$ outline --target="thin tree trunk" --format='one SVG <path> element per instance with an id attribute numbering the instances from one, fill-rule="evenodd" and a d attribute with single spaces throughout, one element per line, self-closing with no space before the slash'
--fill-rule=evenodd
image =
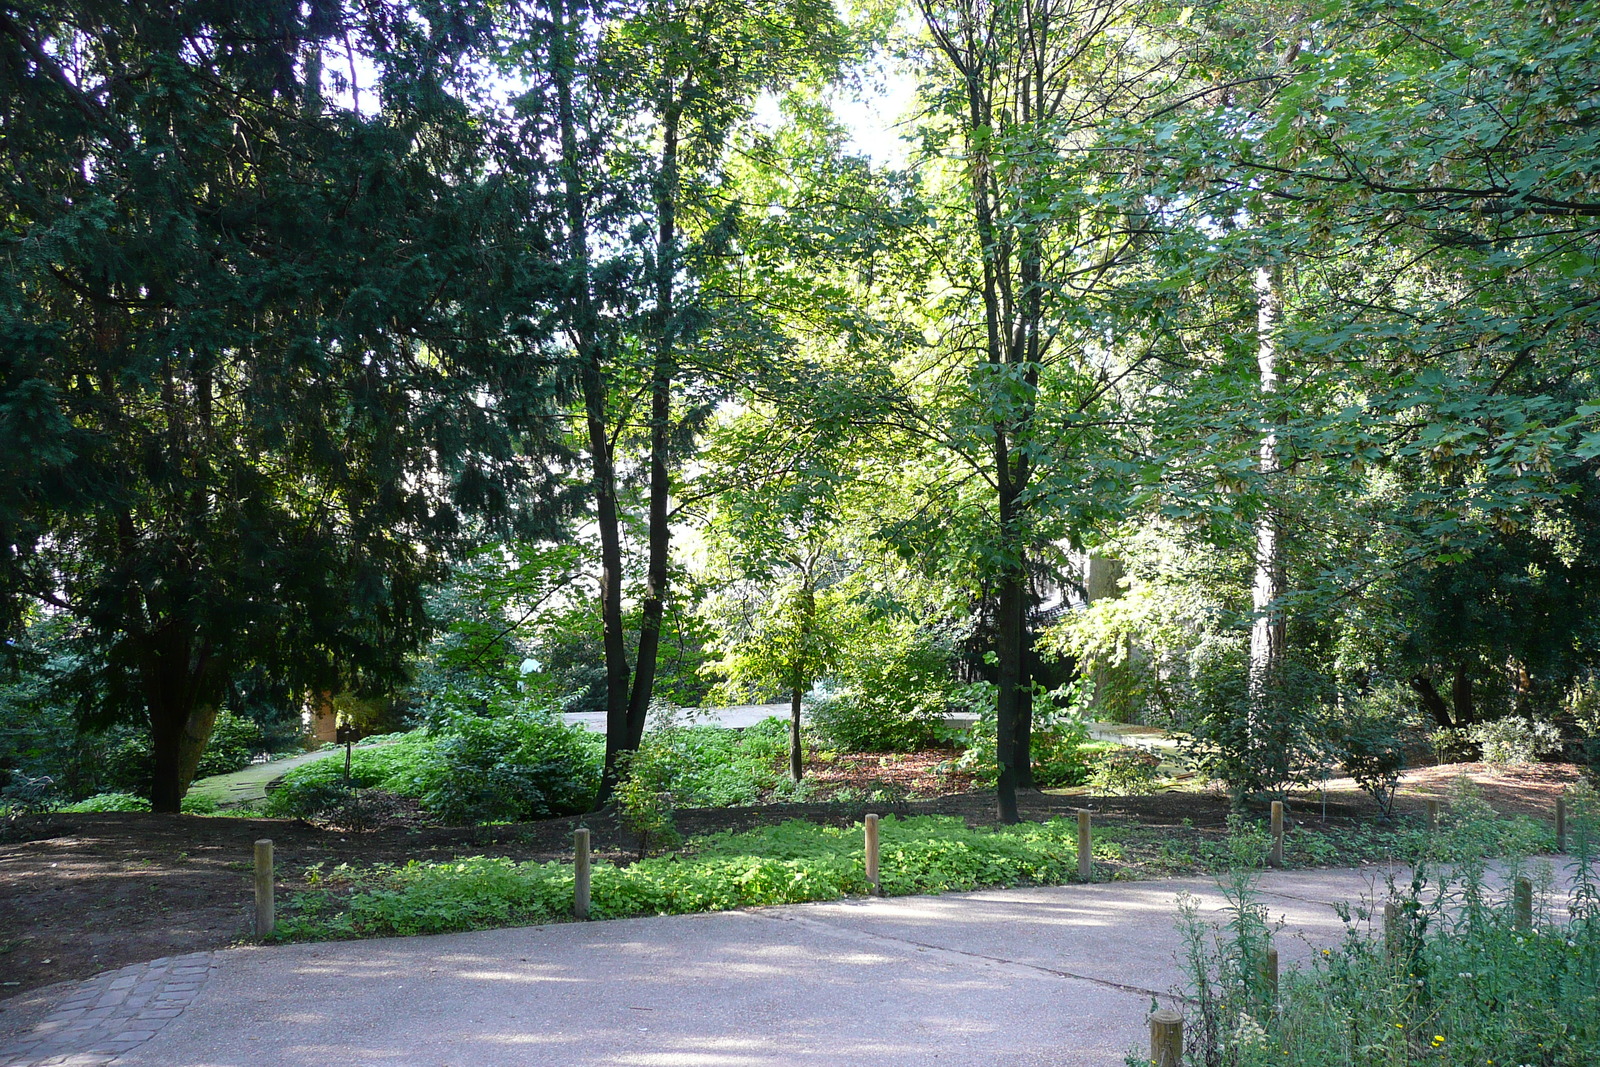
<path id="1" fill-rule="evenodd" d="M 1475 723 L 1475 704 L 1473 690 L 1473 682 L 1466 663 L 1458 661 L 1453 672 L 1451 690 L 1451 699 L 1455 722 L 1458 727 L 1466 727 Z"/>
<path id="2" fill-rule="evenodd" d="M 678 179 L 679 112 L 669 107 L 663 117 L 663 138 L 656 201 L 658 219 L 656 301 L 656 351 L 652 362 L 649 512 L 648 517 L 648 561 L 634 679 L 628 707 L 628 747 L 635 750 L 641 742 L 647 713 L 652 700 L 667 590 L 670 535 L 668 516 L 670 480 L 669 461 L 674 316 L 676 227 L 675 214 Z"/>
<path id="3" fill-rule="evenodd" d="M 586 213 L 577 138 L 577 123 L 572 94 L 574 27 L 568 22 L 561 0 L 552 0 L 552 78 L 556 91 L 562 162 L 561 170 L 567 228 L 567 252 L 573 277 L 571 299 L 573 338 L 577 352 L 592 466 L 597 525 L 601 543 L 600 595 L 606 679 L 606 753 L 597 804 L 607 801 L 616 782 L 618 756 L 629 746 L 629 675 L 622 621 L 622 556 L 614 464 L 606 421 L 606 389 L 600 328 L 591 297 Z"/>
<path id="4" fill-rule="evenodd" d="M 1020 818 L 1015 794 L 1019 784 L 1017 730 L 1019 717 L 1018 706 L 1022 695 L 1022 670 L 1023 618 L 1026 602 L 1024 581 L 1014 568 L 1008 566 L 1001 579 L 999 591 L 999 614 L 996 648 L 997 670 L 996 714 L 998 775 L 997 780 L 997 816 L 1002 824 L 1016 824 Z"/>
<path id="5" fill-rule="evenodd" d="M 791 779 L 797 783 L 803 779 L 803 756 L 801 726 L 801 717 L 803 697 L 803 691 L 800 687 L 791 688 L 789 743 L 789 758 Z"/>
<path id="6" fill-rule="evenodd" d="M 1285 572 L 1281 542 L 1280 515 L 1270 505 L 1256 521 L 1255 572 L 1252 593 L 1253 620 L 1249 664 L 1249 689 L 1257 700 L 1279 680 L 1285 647 L 1285 621 L 1280 603 L 1285 591 Z M 1256 272 L 1255 285 L 1258 307 L 1257 347 L 1259 387 L 1263 400 L 1268 400 L 1279 388 L 1277 337 L 1281 313 L 1279 276 L 1276 268 L 1261 268 Z M 1277 431 L 1269 427 L 1259 447 L 1259 469 L 1270 486 L 1282 469 Z"/>

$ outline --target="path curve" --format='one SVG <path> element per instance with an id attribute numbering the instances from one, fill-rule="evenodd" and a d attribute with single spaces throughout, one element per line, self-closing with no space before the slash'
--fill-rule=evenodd
<path id="1" fill-rule="evenodd" d="M 431 937 L 243 948 L 161 960 L 97 976 L 72 990 L 37 1029 L 0 1048 L 2 1067 L 87 1064 L 133 1067 L 322 1067 L 327 1064 L 528 1065 L 532 1067 L 1028 1067 L 1114 1064 L 1139 1043 L 1152 999 L 1171 1003 L 1179 985 L 1177 899 L 1185 896 L 1204 918 L 1218 919 L 1226 902 L 1213 879 L 1191 878 L 833 902 L 709 914 L 553 925 Z M 1409 874 L 1403 867 L 1370 867 L 1266 873 L 1259 884 L 1286 966 L 1341 938 L 1345 930 L 1334 905 L 1374 901 Z M 1554 909 L 1572 880 L 1564 857 L 1552 857 Z"/>

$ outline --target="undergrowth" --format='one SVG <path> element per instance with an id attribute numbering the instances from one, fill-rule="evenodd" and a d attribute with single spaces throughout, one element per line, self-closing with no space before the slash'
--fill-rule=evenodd
<path id="1" fill-rule="evenodd" d="M 277 939 L 296 940 L 422 934 L 563 921 L 571 916 L 574 878 L 570 864 L 477 857 L 442 863 L 414 861 L 403 866 L 339 867 L 308 872 L 313 889 L 291 897 L 278 924 Z M 794 821 L 740 833 L 725 832 L 690 839 L 680 853 L 620 866 L 597 862 L 592 870 L 591 917 L 598 919 L 685 913 L 834 899 L 867 893 L 861 827 L 835 828 Z M 1070 881 L 1076 874 L 1076 822 L 1061 819 L 994 830 L 971 830 L 958 817 L 920 816 L 902 819 L 890 816 L 881 820 L 881 890 L 887 895 L 903 895 Z M 1096 859 L 1115 859 L 1121 854 L 1113 843 L 1096 842 Z"/>
<path id="2" fill-rule="evenodd" d="M 1439 833 L 1421 844 L 1410 879 L 1387 887 L 1387 896 L 1396 906 L 1390 919 L 1378 904 L 1341 909 L 1346 931 L 1337 945 L 1318 949 L 1307 965 L 1291 966 L 1273 984 L 1262 965 L 1273 934 L 1257 889 L 1258 847 L 1237 847 L 1229 872 L 1221 881 L 1226 904 L 1221 923 L 1202 923 L 1194 901 L 1181 902 L 1186 977 L 1184 1067 L 1571 1067 L 1600 1064 L 1600 884 L 1595 875 L 1597 812 L 1593 793 L 1579 788 L 1572 797 L 1573 855 L 1558 861 L 1572 877 L 1570 893 L 1554 893 L 1555 869 L 1545 861 L 1533 866 L 1502 849 L 1520 842 L 1469 790 L 1459 793 Z M 1508 888 L 1521 876 L 1535 885 L 1535 906 L 1527 926 L 1519 922 Z M 1134 1053 L 1125 1062 L 1142 1067 L 1150 1061 Z"/>

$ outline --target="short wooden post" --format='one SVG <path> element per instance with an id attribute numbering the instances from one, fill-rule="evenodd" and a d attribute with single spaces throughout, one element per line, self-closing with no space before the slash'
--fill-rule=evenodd
<path id="1" fill-rule="evenodd" d="M 1399 956 L 1402 944 L 1402 912 L 1398 903 L 1392 899 L 1385 902 L 1383 913 L 1383 931 L 1385 950 L 1391 959 Z"/>
<path id="2" fill-rule="evenodd" d="M 1566 798 L 1558 797 L 1555 802 L 1555 817 L 1556 851 L 1561 854 L 1567 852 L 1567 817 Z"/>
<path id="3" fill-rule="evenodd" d="M 1514 890 L 1514 925 L 1519 930 L 1527 931 L 1532 929 L 1532 881 L 1524 876 L 1516 879 Z"/>
<path id="4" fill-rule="evenodd" d="M 1278 995 L 1279 981 L 1279 955 L 1275 945 L 1268 944 L 1261 963 L 1261 977 L 1264 990 L 1269 1003 L 1276 1003 Z"/>
<path id="5" fill-rule="evenodd" d="M 1271 807 L 1271 826 L 1272 844 L 1269 862 L 1272 867 L 1279 868 L 1284 867 L 1284 851 L 1283 846 L 1284 824 L 1284 805 L 1282 801 L 1273 801 Z"/>
<path id="6" fill-rule="evenodd" d="M 1435 798 L 1428 798 L 1426 802 L 1426 809 L 1427 831 L 1431 835 L 1437 832 L 1440 812 L 1440 801 Z"/>
<path id="7" fill-rule="evenodd" d="M 271 839 L 259 839 L 254 844 L 255 923 L 257 936 L 263 938 L 270 936 L 275 928 L 274 873 L 274 845 Z"/>
<path id="8" fill-rule="evenodd" d="M 591 877 L 590 830 L 586 828 L 579 828 L 574 831 L 574 896 L 573 915 L 578 920 L 587 920 L 590 914 L 591 902 Z"/>
<path id="9" fill-rule="evenodd" d="M 1162 1008 L 1155 1011 L 1149 1016 L 1151 1045 L 1150 1059 L 1153 1067 L 1181 1067 L 1183 1047 L 1183 1028 L 1181 1015 L 1172 1009 Z"/>
<path id="10" fill-rule="evenodd" d="M 1093 870 L 1092 849 L 1091 812 L 1087 809 L 1079 809 L 1077 813 L 1078 825 L 1078 872 L 1081 881 L 1087 882 L 1092 881 Z"/>
<path id="11" fill-rule="evenodd" d="M 864 819 L 864 838 L 866 873 L 872 895 L 881 895 L 880 869 L 879 815 L 868 813 Z"/>

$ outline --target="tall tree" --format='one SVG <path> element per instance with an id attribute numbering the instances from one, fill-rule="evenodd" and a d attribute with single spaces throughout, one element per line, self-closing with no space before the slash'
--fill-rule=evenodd
<path id="1" fill-rule="evenodd" d="M 555 483 L 523 460 L 553 448 L 545 374 L 551 363 L 522 314 L 542 290 L 524 255 L 521 212 L 506 182 L 487 173 L 486 116 L 474 112 L 468 53 L 495 27 L 490 6 L 464 0 L 417 9 L 403 3 L 218 5 L 191 1 L 67 0 L 0 12 L 0 123 L 8 151 L 0 171 L 0 437 L 15 443 L 0 461 L 0 587 L 11 623 L 30 599 L 69 616 L 80 651 L 73 676 L 85 723 L 132 717 L 149 723 L 155 756 L 154 808 L 176 812 L 228 686 L 250 666 L 305 688 L 393 680 L 426 628 L 421 594 L 472 511 L 505 521 L 531 496 L 560 499 Z M 351 78 L 324 78 L 317 55 L 336 48 L 348 55 Z"/>
<path id="2" fill-rule="evenodd" d="M 720 170 L 727 134 L 750 114 L 759 92 L 822 73 L 837 63 L 846 38 L 831 4 L 818 1 L 720 0 L 708 4 L 653 0 L 631 10 L 608 4 L 557 3 L 549 4 L 549 47 L 534 50 L 555 99 L 554 126 L 559 143 L 569 287 L 565 325 L 579 365 L 600 559 L 602 615 L 607 682 L 607 767 L 601 800 L 614 784 L 619 755 L 638 746 L 654 691 L 660 633 L 669 595 L 671 498 L 675 467 L 704 417 L 713 409 L 716 390 L 703 388 L 701 336 L 715 329 L 715 305 L 696 296 L 701 266 L 726 254 L 730 219 L 705 197 Z M 618 449 L 643 426 L 645 575 L 635 662 L 630 667 L 624 630 L 625 494 Z M 648 252 L 636 261 L 616 254 L 596 263 L 596 249 L 614 239 L 613 246 L 641 244 Z M 711 381 L 722 379 L 725 368 L 714 366 Z"/>
<path id="3" fill-rule="evenodd" d="M 1157 98 L 1167 55 L 1135 46 L 1136 8 L 1119 0 L 925 0 L 919 5 L 940 64 L 934 105 L 956 134 L 954 160 L 963 180 L 965 201 L 960 242 L 969 249 L 972 278 L 951 278 L 951 284 L 975 306 L 975 322 L 952 323 L 963 351 L 971 352 L 969 420 L 968 456 L 983 456 L 979 471 L 992 492 L 993 530 L 983 569 L 996 597 L 998 800 L 1001 821 L 1017 821 L 1016 788 L 1031 784 L 1029 745 L 1032 695 L 1027 669 L 1030 554 L 1053 537 L 1045 527 L 1075 508 L 1050 495 L 1080 496 L 1093 479 L 1062 446 L 1094 421 L 1088 414 L 1120 374 L 1093 354 L 1106 346 L 1109 325 L 1103 300 L 1118 272 L 1138 249 L 1137 201 L 1106 190 L 1098 145 Z"/>

